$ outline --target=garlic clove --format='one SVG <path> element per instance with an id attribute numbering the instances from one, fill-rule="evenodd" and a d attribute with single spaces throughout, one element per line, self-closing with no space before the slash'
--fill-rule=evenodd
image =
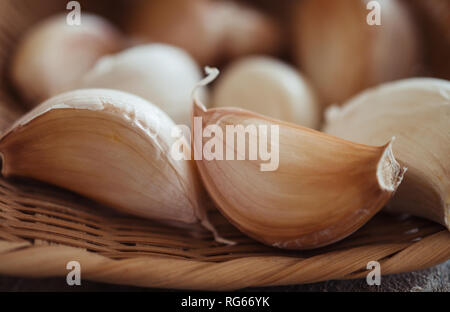
<path id="1" fill-rule="evenodd" d="M 164 44 L 147 44 L 128 49 L 115 55 L 102 57 L 89 72 L 85 74 L 79 82 L 70 87 L 74 89 L 87 88 L 100 88 L 115 89 L 131 93 L 139 96 L 158 106 L 165 112 L 178 124 L 190 125 L 192 105 L 190 98 L 192 90 L 201 78 L 200 69 L 194 60 L 184 51 L 176 47 Z"/>
<path id="2" fill-rule="evenodd" d="M 194 1 L 176 0 L 165 0 L 163 1 L 142 1 L 134 7 L 128 19 L 128 29 L 131 34 L 141 39 L 150 40 L 153 42 L 161 42 L 177 46 L 184 49 L 203 65 L 213 62 L 218 52 L 220 36 L 217 32 L 220 31 L 215 25 L 209 14 L 210 10 L 209 0 L 198 0 Z"/>
<path id="3" fill-rule="evenodd" d="M 194 93 L 194 154 L 203 183 L 220 210 L 227 218 L 243 232 L 265 244 L 288 249 L 310 249 L 333 243 L 353 233 L 377 213 L 394 193 L 402 179 L 404 170 L 395 160 L 390 144 L 379 147 L 366 146 L 339 139 L 317 131 L 267 117 L 237 108 L 223 108 L 205 109 Z M 239 149 L 231 142 L 227 142 L 228 128 L 233 126 L 252 127 L 266 126 L 270 133 L 248 131 L 243 147 Z M 257 158 L 250 160 L 252 142 L 259 142 L 259 149 L 265 144 L 270 157 L 263 157 L 260 150 Z M 203 85 L 213 79 L 217 72 L 211 71 L 209 76 L 199 85 Z M 212 140 L 219 142 L 214 148 L 210 147 Z M 239 156 L 248 160 L 230 160 Z M 213 133 L 210 127 L 217 128 Z"/>
<path id="4" fill-rule="evenodd" d="M 211 24 L 216 24 L 219 30 L 215 31 L 221 35 L 220 45 L 222 54 L 228 59 L 232 59 L 247 55 L 258 54 L 276 54 L 280 49 L 283 44 L 281 30 L 279 26 L 272 17 L 266 15 L 252 8 L 237 3 L 232 1 L 213 1 L 211 4 Z"/>
<path id="5" fill-rule="evenodd" d="M 293 56 L 305 75 L 309 77 L 317 89 L 325 105 L 340 104 L 356 93 L 366 88 L 387 81 L 413 76 L 421 67 L 421 48 L 418 36 L 418 32 L 407 9 L 401 1 L 395 0 L 381 0 L 373 2 L 379 7 L 380 25 L 369 25 L 368 18 L 370 23 L 377 22 L 375 18 L 378 11 L 369 6 L 373 10 L 368 9 L 369 0 L 357 0 L 353 1 L 343 0 L 330 1 L 326 0 L 306 0 L 298 3 L 293 10 L 292 26 Z"/>
<path id="6" fill-rule="evenodd" d="M 427 67 L 427 75 L 430 76 L 450 80 L 450 62 L 448 61 L 450 50 L 450 1 L 446 0 L 430 0 L 426 1 L 418 0 L 411 0 L 406 2 L 410 7 L 414 13 L 421 30 L 423 33 L 423 46 L 425 46 L 425 60 Z"/>
<path id="7" fill-rule="evenodd" d="M 134 95 L 112 90 L 90 89 L 65 93 L 52 98 L 40 105 L 16 122 L 0 139 L 0 151 L 3 162 L 2 173 L 5 177 L 15 176 L 28 177 L 68 189 L 127 213 L 171 223 L 201 223 L 210 228 L 202 202 L 202 191 L 193 161 L 177 160 L 171 157 L 170 149 L 175 139 L 170 135 L 175 123 L 157 107 Z M 184 151 L 190 155 L 190 150 Z"/>
<path id="8" fill-rule="evenodd" d="M 336 108 L 329 112 L 324 131 L 333 135 L 364 144 L 379 144 L 392 136 L 396 136 L 395 153 L 400 163 L 409 168 L 404 181 L 387 207 L 390 211 L 406 213 L 423 217 L 436 221 L 450 228 L 450 128 L 450 82 L 443 80 L 428 78 L 415 78 L 386 84 L 362 93 L 347 103 L 341 109 Z"/>
<path id="9" fill-rule="evenodd" d="M 231 105 L 256 112 L 273 118 L 295 123 L 312 128 L 317 128 L 320 120 L 318 103 L 314 91 L 307 80 L 291 66 L 275 59 L 261 56 L 254 56 L 242 59 L 230 65 L 230 67 L 218 81 L 212 95 L 212 106 L 217 107 L 225 107 Z"/>
<path id="10" fill-rule="evenodd" d="M 128 29 L 131 34 L 137 37 L 155 42 L 162 42 L 178 46 L 189 52 L 201 65 L 210 65 L 243 55 L 257 53 L 276 53 L 280 50 L 281 32 L 276 22 L 270 17 L 261 12 L 234 2 L 201 0 L 192 1 L 178 0 L 165 0 L 163 1 L 143 1 L 135 7 L 129 16 Z"/>
<path id="11" fill-rule="evenodd" d="M 67 24 L 66 15 L 58 15 L 50 18 L 33 27 L 25 36 L 19 44 L 12 61 L 11 72 L 12 80 L 29 106 L 34 106 L 54 95 L 61 92 L 69 85 L 78 79 L 93 66 L 97 59 L 106 54 L 115 52 L 122 48 L 124 43 L 120 33 L 107 21 L 101 17 L 83 12 L 81 25 L 71 26 Z"/>

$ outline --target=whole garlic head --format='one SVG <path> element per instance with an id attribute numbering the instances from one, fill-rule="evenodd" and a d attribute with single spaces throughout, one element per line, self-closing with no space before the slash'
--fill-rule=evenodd
<path id="1" fill-rule="evenodd" d="M 238 61 L 233 64 L 218 81 L 214 89 L 212 96 L 212 102 L 214 107 L 225 107 L 230 105 L 253 111 L 273 118 L 295 123 L 312 128 L 317 128 L 320 119 L 319 112 L 319 106 L 314 91 L 307 80 L 294 68 L 274 58 L 259 56 L 253 56 Z"/>
<path id="2" fill-rule="evenodd" d="M 200 70 L 197 64 L 186 52 L 176 47 L 164 44 L 150 44 L 133 47 L 115 55 L 102 57 L 98 62 L 73 88 L 101 88 L 116 89 L 137 95 L 157 105 L 164 111 L 178 124 L 190 125 L 190 119 L 192 107 L 191 98 L 191 92 L 201 78 Z"/>
<path id="3" fill-rule="evenodd" d="M 121 34 L 107 21 L 101 17 L 83 12 L 81 25 L 69 26 L 64 15 L 59 15 L 48 19 L 33 27 L 25 36 L 19 44 L 12 61 L 11 72 L 13 82 L 29 105 L 34 106 L 54 95 L 63 91 L 67 86 L 72 84 L 91 68 L 100 57 L 106 54 L 113 53 L 121 49 L 123 44 Z"/>

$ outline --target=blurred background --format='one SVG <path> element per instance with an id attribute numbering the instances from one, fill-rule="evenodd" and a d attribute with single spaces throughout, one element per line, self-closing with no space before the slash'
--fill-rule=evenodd
<path id="1" fill-rule="evenodd" d="M 292 65 L 307 81 L 311 82 L 322 108 L 335 104 L 341 104 L 360 91 L 387 81 L 416 76 L 425 76 L 450 79 L 450 0 L 379 0 L 381 20 L 381 25 L 368 26 L 367 17 L 370 11 L 366 5 L 371 1 L 361 0 L 348 1 L 344 0 L 329 1 L 323 0 L 242 0 L 238 1 L 212 0 L 80 0 L 82 12 L 93 12 L 108 18 L 126 37 L 129 45 L 148 42 L 162 42 L 177 46 L 188 52 L 197 62 L 199 66 L 216 66 L 223 70 L 242 57 L 250 55 L 261 55 L 270 56 Z M 3 7 L 13 4 L 18 8 L 19 16 L 3 16 L 3 24 L 14 18 L 14 27 L 9 27 L 2 39 L 2 55 L 0 59 L 0 68 L 5 77 L 7 64 L 18 41 L 30 26 L 46 17 L 56 13 L 68 13 L 65 7 L 69 1 L 57 0 L 34 1 L 26 0 L 14 1 L 2 0 Z"/>

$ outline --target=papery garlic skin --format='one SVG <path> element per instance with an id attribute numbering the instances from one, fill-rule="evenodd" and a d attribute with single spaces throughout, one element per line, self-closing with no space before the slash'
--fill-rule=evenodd
<path id="1" fill-rule="evenodd" d="M 176 141 L 171 136 L 171 130 L 175 125 L 171 119 L 157 107 L 134 95 L 112 90 L 91 89 L 69 92 L 49 99 L 16 122 L 0 139 L 0 151 L 3 161 L 2 174 L 7 177 L 18 176 L 31 178 L 71 190 L 124 212 L 147 218 L 168 222 L 192 223 L 203 222 L 207 223 L 204 208 L 201 204 L 202 195 L 194 163 L 190 161 L 173 159 L 170 155 L 170 147 Z"/>
<path id="2" fill-rule="evenodd" d="M 200 69 L 194 60 L 184 51 L 176 47 L 164 44 L 148 44 L 131 48 L 117 54 L 101 58 L 93 68 L 76 84 L 71 88 L 104 88 L 120 90 L 137 95 L 158 106 L 165 112 L 178 124 L 190 125 L 190 120 L 192 108 L 191 93 L 196 84 L 201 78 Z"/>
<path id="3" fill-rule="evenodd" d="M 123 45 L 123 38 L 117 29 L 106 20 L 101 17 L 83 12 L 81 25 L 71 26 L 67 24 L 66 15 L 59 15 L 50 18 L 31 28 L 19 44 L 12 60 L 11 72 L 12 80 L 29 106 L 34 106 L 54 95 L 58 94 L 88 71 L 100 57 L 106 54 L 117 52 Z"/>
<path id="4" fill-rule="evenodd" d="M 429 78 L 414 78 L 385 84 L 362 93 L 351 100 L 341 108 L 330 108 L 324 131 L 342 138 L 365 144 L 379 144 L 393 136 L 397 137 L 394 149 L 395 154 L 400 163 L 408 168 L 404 181 L 387 207 L 391 211 L 411 214 L 427 218 L 440 223 L 449 228 L 450 202 L 450 81 Z"/>
<path id="5" fill-rule="evenodd" d="M 320 120 L 319 112 L 320 108 L 315 93 L 310 84 L 299 72 L 289 65 L 270 57 L 254 56 L 242 59 L 232 63 L 219 80 L 214 88 L 212 95 L 212 107 L 225 107 L 231 105 L 256 112 L 273 118 L 295 123 L 312 128 L 317 128 Z"/>
<path id="6" fill-rule="evenodd" d="M 418 31 L 404 3 L 396 0 L 380 0 L 375 2 L 380 6 L 381 25 L 369 25 L 367 21 L 370 10 L 366 9 L 369 0 L 307 0 L 299 2 L 293 11 L 292 26 L 293 55 L 297 63 L 305 74 L 309 77 L 319 93 L 324 105 L 340 104 L 358 92 L 383 82 L 409 77 L 415 74 L 421 68 L 421 48 Z"/>
<path id="7" fill-rule="evenodd" d="M 255 134 L 249 133 L 245 152 L 238 150 L 224 138 L 227 126 L 279 126 L 278 146 L 267 143 L 272 148 L 279 148 L 279 165 L 275 171 L 260 171 L 260 165 L 265 161 L 259 160 L 197 160 L 197 164 L 203 183 L 219 209 L 229 220 L 243 232 L 257 240 L 272 246 L 288 249 L 311 249 L 331 244 L 351 234 L 367 222 L 373 215 L 379 211 L 393 194 L 402 180 L 405 169 L 398 164 L 393 156 L 390 143 L 379 147 L 366 146 L 347 141 L 297 125 L 272 119 L 252 112 L 236 108 L 221 108 L 205 109 L 198 99 L 195 99 L 194 118 L 202 117 L 204 130 L 211 125 L 219 126 L 223 132 L 216 139 L 223 144 L 224 154 L 248 153 L 248 141 L 255 139 Z M 199 140 L 194 137 L 194 152 L 201 150 L 212 139 L 206 136 Z"/>

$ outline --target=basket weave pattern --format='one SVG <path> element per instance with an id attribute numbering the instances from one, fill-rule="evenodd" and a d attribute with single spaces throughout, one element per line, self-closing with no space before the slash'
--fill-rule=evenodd
<path id="1" fill-rule="evenodd" d="M 284 251 L 262 245 L 243 235 L 216 212 L 212 212 L 211 218 L 222 236 L 238 243 L 234 246 L 226 246 L 215 242 L 209 233 L 197 228 L 185 229 L 172 228 L 154 222 L 116 214 L 104 207 L 69 192 L 34 182 L 10 181 L 0 178 L 0 274 L 31 277 L 65 276 L 68 272 L 65 265 L 70 261 L 78 261 L 81 265 L 82 278 L 97 281 L 148 287 L 187 289 L 229 290 L 255 286 L 283 285 L 363 277 L 367 274 L 366 266 L 369 261 L 380 261 L 382 275 L 417 270 L 438 264 L 450 258 L 450 233 L 441 226 L 418 218 L 395 217 L 380 213 L 365 226 L 347 239 L 327 247 L 312 251 L 296 252 Z M 18 104 L 6 78 L 8 59 L 21 33 L 28 27 L 44 16 L 56 12 L 59 6 L 44 6 L 36 1 L 18 1 L 0 0 L 0 69 L 2 74 L 0 89 L 0 128 L 4 129 L 23 112 Z"/>
<path id="2" fill-rule="evenodd" d="M 450 233 L 441 226 L 418 218 L 402 218 L 380 214 L 352 236 L 337 244 L 314 251 L 298 252 L 287 252 L 264 246 L 242 235 L 218 214 L 213 214 L 212 218 L 221 235 L 239 243 L 234 246 L 226 246 L 216 243 L 209 233 L 199 230 L 171 228 L 154 222 L 116 215 L 111 215 L 107 209 L 71 193 L 33 183 L 13 183 L 0 179 L 0 274 L 37 277 L 63 276 L 67 274 L 66 264 L 70 261 L 80 261 L 83 278 L 105 282 L 163 288 L 230 290 L 253 286 L 282 285 L 362 277 L 367 274 L 366 266 L 369 261 L 375 260 L 380 262 L 383 274 L 387 274 L 417 270 L 443 262 L 450 257 Z"/>

